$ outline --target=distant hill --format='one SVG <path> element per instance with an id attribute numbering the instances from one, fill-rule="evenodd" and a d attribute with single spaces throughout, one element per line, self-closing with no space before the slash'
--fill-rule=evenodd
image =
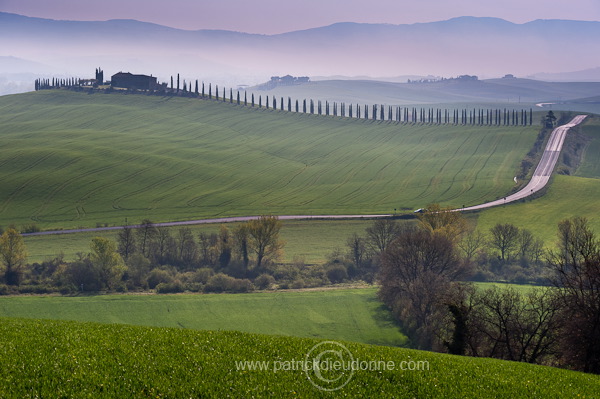
<path id="1" fill-rule="evenodd" d="M 120 70 L 157 75 L 165 80 L 171 75 L 179 73 L 189 78 L 221 78 L 229 83 L 257 84 L 273 75 L 348 75 L 389 76 L 412 75 L 456 76 L 462 74 L 500 76 L 510 73 L 520 76 L 528 76 L 541 71 L 573 71 L 600 67 L 598 57 L 600 30 L 600 22 L 541 20 L 523 24 L 516 24 L 497 18 L 460 17 L 445 21 L 405 25 L 340 23 L 318 28 L 273 35 L 260 35 L 229 31 L 209 30 L 188 31 L 132 20 L 114 20 L 99 22 L 58 21 L 0 13 L 0 48 L 3 54 L 54 65 L 70 73 L 90 73 L 99 65 L 110 75 Z M 560 56 L 568 48 L 568 57 Z"/>
<path id="2" fill-rule="evenodd" d="M 548 82 L 516 78 L 502 78 L 498 79 L 474 80 L 452 79 L 423 83 L 402 83 L 368 80 L 321 80 L 298 86 L 277 87 L 264 93 L 273 96 L 288 96 L 294 99 L 312 98 L 331 101 L 351 103 L 408 104 L 457 103 L 512 103 L 518 106 L 529 103 L 550 102 L 560 102 L 595 96 L 600 92 L 600 83 L 564 82 Z"/>
<path id="3" fill-rule="evenodd" d="M 591 81 L 596 82 L 600 82 L 600 67 L 583 70 L 571 72 L 555 73 L 537 73 L 531 77 L 539 80 L 552 81 L 584 82 L 589 82 Z"/>

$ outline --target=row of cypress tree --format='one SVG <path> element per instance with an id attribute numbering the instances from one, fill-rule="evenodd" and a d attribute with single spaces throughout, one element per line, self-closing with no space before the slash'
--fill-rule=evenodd
<path id="1" fill-rule="evenodd" d="M 180 86 L 180 77 L 178 73 L 176 80 L 176 87 L 172 75 L 169 87 L 166 92 L 161 90 L 156 94 L 165 94 L 197 97 L 205 99 L 227 102 L 233 104 L 299 113 L 345 117 L 369 120 L 390 121 L 400 123 L 419 123 L 441 125 L 447 124 L 462 125 L 507 126 L 525 126 L 533 124 L 533 109 L 526 110 L 481 108 L 465 109 L 432 108 L 424 107 L 404 107 L 379 104 L 368 105 L 350 104 L 309 99 L 293 100 L 288 96 L 287 101 L 280 97 L 266 95 L 263 103 L 263 96 L 250 93 L 250 99 L 246 90 L 242 91 L 243 95 L 237 89 L 234 97 L 234 91 L 230 88 L 228 92 L 224 86 L 221 91 L 217 85 L 201 83 L 196 79 L 193 91 L 191 82 L 183 81 L 183 87 Z M 63 79 L 35 79 L 35 90 L 81 87 L 81 81 L 75 78 Z"/>

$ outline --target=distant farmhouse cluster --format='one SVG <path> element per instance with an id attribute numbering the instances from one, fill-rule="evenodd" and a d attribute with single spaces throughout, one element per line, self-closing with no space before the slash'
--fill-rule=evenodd
<path id="1" fill-rule="evenodd" d="M 168 88 L 166 83 L 159 84 L 156 77 L 144 75 L 137 75 L 129 73 L 119 72 L 111 77 L 111 86 L 117 88 L 121 88 L 141 90 L 145 90 L 154 91 Z"/>
<path id="2" fill-rule="evenodd" d="M 39 79 L 35 81 L 35 90 L 66 88 L 77 91 L 87 90 L 91 91 L 143 93 L 159 95 L 179 96 L 226 102 L 237 105 L 308 114 L 394 122 L 399 123 L 415 123 L 435 125 L 452 124 L 457 125 L 502 126 L 525 126 L 533 124 L 533 110 L 499 108 L 459 109 L 448 109 L 429 107 L 404 107 L 380 104 L 350 104 L 308 99 L 303 100 L 265 95 L 257 95 L 246 90 L 237 90 L 221 88 L 195 80 L 195 85 L 184 80 L 181 85 L 179 73 L 175 79 L 171 75 L 170 84 L 157 82 L 157 77 L 120 72 L 112 75 L 110 83 L 103 81 L 104 72 L 98 67 L 95 79 Z M 273 76 L 269 82 L 258 87 L 259 91 L 281 86 L 301 85 L 310 81 L 308 77 L 295 77 L 287 75 L 283 77 Z M 477 76 L 463 75 L 449 80 L 477 81 Z"/>
<path id="3" fill-rule="evenodd" d="M 58 88 L 72 88 L 79 87 L 98 88 L 102 86 L 120 89 L 140 90 L 149 91 L 166 91 L 167 87 L 166 83 L 159 84 L 156 77 L 138 74 L 132 74 L 128 72 L 121 72 L 114 74 L 109 82 L 104 82 L 104 72 L 101 68 L 97 68 L 95 72 L 95 79 L 79 79 L 75 78 L 59 79 L 39 79 L 35 81 L 35 90 Z"/>
<path id="4" fill-rule="evenodd" d="M 310 78 L 305 76 L 303 77 L 296 77 L 289 75 L 287 75 L 282 77 L 276 76 L 271 77 L 270 81 L 259 86 L 259 90 L 269 90 L 281 86 L 290 86 L 304 84 L 309 82 Z"/>

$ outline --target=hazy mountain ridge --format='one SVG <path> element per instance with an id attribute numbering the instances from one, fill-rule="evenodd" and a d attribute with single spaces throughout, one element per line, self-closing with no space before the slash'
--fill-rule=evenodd
<path id="1" fill-rule="evenodd" d="M 445 21 L 399 25 L 344 22 L 322 27 L 273 35 L 263 35 L 221 30 L 184 30 L 133 20 L 114 20 L 95 22 L 50 20 L 0 12 L 0 55 L 9 55 L 56 67 L 66 74 L 91 74 L 96 66 L 102 66 L 109 75 L 120 70 L 157 75 L 164 80 L 169 76 L 179 73 L 190 78 L 217 79 L 232 84 L 244 83 L 256 84 L 273 75 L 367 75 L 371 76 L 428 75 L 449 77 L 464 74 L 499 76 L 510 73 L 520 76 L 530 76 L 539 72 L 555 73 L 597 68 L 600 63 L 597 54 L 600 47 L 596 39 L 600 36 L 600 22 L 557 20 L 539 20 L 519 25 L 497 18 L 461 17 Z M 568 57 L 560 56 L 568 48 Z"/>

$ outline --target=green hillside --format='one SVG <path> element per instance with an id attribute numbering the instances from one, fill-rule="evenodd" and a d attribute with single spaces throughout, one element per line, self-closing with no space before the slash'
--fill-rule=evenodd
<path id="1" fill-rule="evenodd" d="M 352 397 L 521 398 L 593 397 L 597 394 L 600 381 L 598 376 L 521 363 L 478 358 L 469 358 L 396 348 L 380 347 L 354 343 L 325 344 L 345 354 L 343 361 L 350 366 L 350 359 L 365 365 L 364 370 L 343 373 L 325 372 L 320 377 L 309 370 L 310 381 L 302 369 L 290 370 L 290 365 L 318 359 L 324 346 L 315 348 L 320 342 L 314 339 L 268 336 L 234 332 L 141 327 L 90 323 L 12 319 L 5 319 L 0 321 L 0 396 L 5 398 L 42 397 L 138 398 L 221 397 L 326 397 L 339 396 Z M 334 390 L 337 385 L 326 385 L 326 379 L 333 380 L 340 377 L 345 385 L 335 392 L 320 391 L 316 385 Z M 246 362 L 265 362 L 265 370 L 249 370 Z M 324 359 L 339 360 L 323 353 Z"/>
<path id="2" fill-rule="evenodd" d="M 93 227 L 99 224 L 137 223 L 144 218 L 166 221 L 223 216 L 266 214 L 361 214 L 392 213 L 394 209 L 412 210 L 433 202 L 457 206 L 474 204 L 499 197 L 511 189 L 516 169 L 535 139 L 538 127 L 483 127 L 408 125 L 291 113 L 231 105 L 218 102 L 136 95 L 81 94 L 64 91 L 45 91 L 0 97 L 0 225 L 37 223 L 44 228 Z"/>
<path id="3" fill-rule="evenodd" d="M 403 346 L 408 342 L 392 318 L 390 312 L 378 301 L 375 288 L 362 289 L 338 289 L 322 291 L 287 292 L 270 292 L 246 294 L 170 295 L 116 295 L 81 297 L 42 297 L 38 296 L 0 297 L 0 317 L 16 317 L 113 323 L 162 327 L 176 327 L 212 330 L 232 330 L 255 333 L 285 335 L 310 338 L 333 339 L 392 346 Z"/>
<path id="4" fill-rule="evenodd" d="M 489 209 L 479 213 L 477 219 L 478 229 L 487 230 L 497 223 L 512 223 L 520 227 L 529 229 L 538 237 L 542 238 L 548 246 L 554 246 L 555 242 L 558 222 L 566 218 L 581 216 L 588 218 L 591 227 L 600 235 L 600 118 L 589 119 L 579 130 L 591 140 L 587 144 L 581 163 L 574 176 L 557 175 L 553 177 L 545 195 L 536 199 Z"/>

